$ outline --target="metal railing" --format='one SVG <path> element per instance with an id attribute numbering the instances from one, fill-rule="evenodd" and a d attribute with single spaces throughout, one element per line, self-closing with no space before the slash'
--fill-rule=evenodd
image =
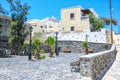
<path id="1" fill-rule="evenodd" d="M 81 16 L 81 20 L 89 20 L 89 16 Z"/>

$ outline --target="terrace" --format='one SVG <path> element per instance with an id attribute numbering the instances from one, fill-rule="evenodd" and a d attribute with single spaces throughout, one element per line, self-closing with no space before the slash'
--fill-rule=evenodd
<path id="1" fill-rule="evenodd" d="M 102 78 L 106 71 L 107 71 L 114 61 L 116 56 L 116 51 L 115 46 L 110 44 L 108 47 L 109 47 L 109 49 L 105 51 L 98 52 L 92 53 L 87 54 L 89 55 L 84 55 L 84 53 L 74 53 L 72 50 L 72 53 L 65 53 L 61 52 L 60 51 L 59 56 L 55 56 L 51 58 L 49 56 L 48 58 L 48 53 L 44 54 L 47 56 L 45 59 L 40 60 L 36 60 L 28 61 L 28 56 L 13 56 L 6 58 L 0 58 L 0 76 L 2 80 L 9 80 L 7 79 L 14 80 L 50 80 L 92 80 L 98 80 Z M 71 62 L 75 62 L 73 61 L 80 61 L 80 71 L 77 72 L 71 71 L 71 65 L 70 67 Z M 99 45 L 99 49 L 101 46 L 102 48 L 104 44 L 94 44 L 92 43 L 88 45 L 92 45 L 95 47 L 95 45 Z M 61 42 L 67 45 L 72 45 L 70 44 L 66 44 L 66 42 Z M 63 46 L 59 44 L 61 43 L 60 41 L 58 46 Z M 75 44 L 78 42 L 72 42 Z M 111 45 L 111 49 L 110 47 Z"/>

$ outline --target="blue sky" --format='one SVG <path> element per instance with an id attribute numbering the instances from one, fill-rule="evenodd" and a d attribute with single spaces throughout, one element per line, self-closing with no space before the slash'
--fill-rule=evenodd
<path id="1" fill-rule="evenodd" d="M 43 19 L 43 18 L 55 16 L 56 18 L 60 20 L 61 19 L 60 12 L 62 8 L 70 7 L 75 6 L 81 6 L 86 9 L 88 8 L 92 8 L 98 13 L 99 17 L 105 17 L 109 18 L 109 5 L 108 0 L 20 0 L 23 2 L 28 2 L 28 3 L 31 7 L 31 9 L 29 11 L 28 20 L 35 19 Z M 118 30 L 118 26 L 120 27 L 120 7 L 119 3 L 120 5 L 120 0 L 111 0 L 112 2 L 112 14 L 113 18 L 117 20 L 118 21 L 118 25 L 117 26 L 114 26 L 113 24 L 113 30 L 116 32 L 120 31 Z M 6 0 L 0 0 L 0 4 L 1 3 L 3 4 L 1 5 L 7 9 L 9 8 L 9 5 L 4 1 Z M 109 29 L 109 26 L 106 26 L 107 29 Z"/>

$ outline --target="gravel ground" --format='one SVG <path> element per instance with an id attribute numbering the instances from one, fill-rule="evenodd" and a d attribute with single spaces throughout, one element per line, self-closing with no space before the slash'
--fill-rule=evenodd
<path id="1" fill-rule="evenodd" d="M 85 77 L 81 76 L 79 72 L 71 72 L 70 63 L 74 61 L 79 60 L 80 54 L 78 53 L 60 53 L 60 56 L 58 57 L 50 58 L 48 57 L 42 60 L 34 61 L 28 61 L 28 57 L 26 56 L 15 56 L 11 58 L 0 58 L 0 80 L 90 80 L 90 78 Z"/>

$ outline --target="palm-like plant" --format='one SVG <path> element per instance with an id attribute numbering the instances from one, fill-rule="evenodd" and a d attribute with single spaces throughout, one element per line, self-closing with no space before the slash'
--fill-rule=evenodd
<path id="1" fill-rule="evenodd" d="M 55 40 L 52 36 L 48 36 L 46 40 L 46 42 L 50 48 L 50 57 L 52 57 L 54 53 L 53 49 L 54 49 Z"/>
<path id="2" fill-rule="evenodd" d="M 33 38 L 33 44 L 32 42 L 33 46 L 33 47 L 35 51 L 37 60 L 38 59 L 40 59 L 40 49 L 41 41 L 39 39 L 35 38 L 34 40 Z"/>
<path id="3" fill-rule="evenodd" d="M 98 18 L 97 19 L 94 15 L 90 14 L 89 17 L 90 22 L 91 26 L 91 31 L 101 30 L 99 29 L 104 28 L 104 25 L 102 20 Z"/>

